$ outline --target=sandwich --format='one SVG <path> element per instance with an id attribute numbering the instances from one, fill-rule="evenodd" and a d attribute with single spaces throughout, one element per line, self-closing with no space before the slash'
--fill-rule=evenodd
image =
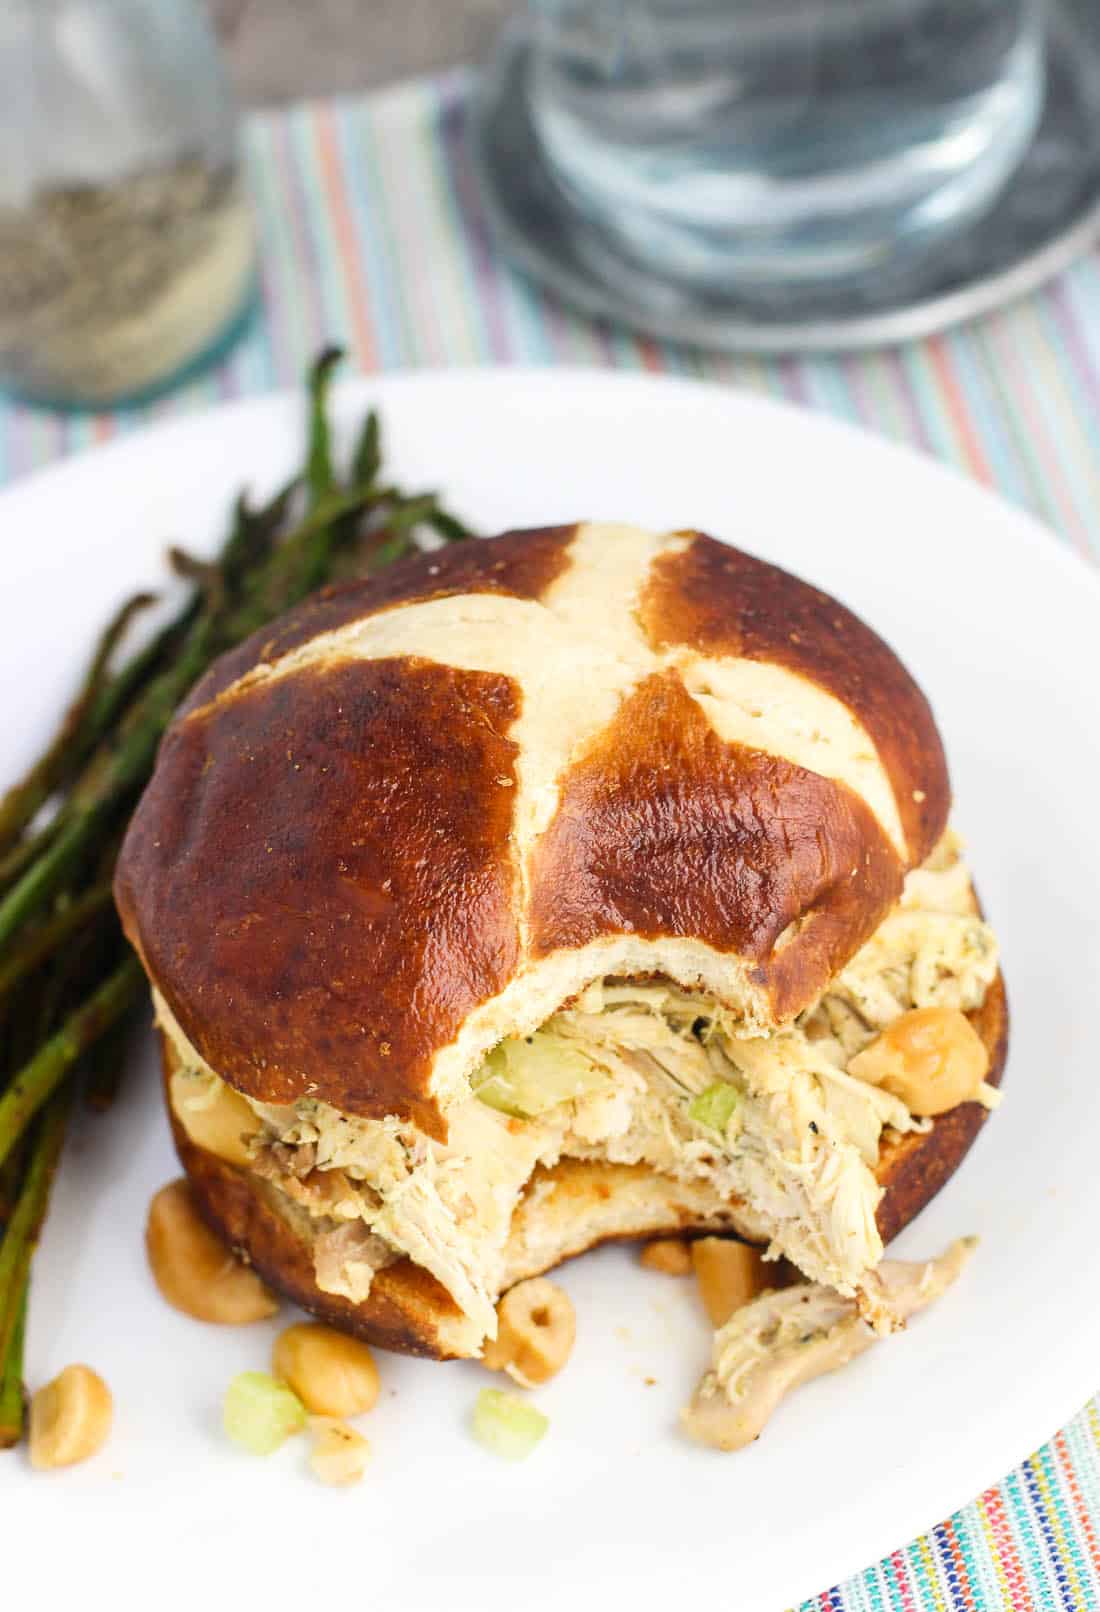
<path id="1" fill-rule="evenodd" d="M 886 1246 L 955 1171 L 996 1099 L 1008 1035 L 996 940 L 982 916 L 949 814 L 950 788 L 942 745 L 927 700 L 888 646 L 842 604 L 784 571 L 703 534 L 590 522 L 524 531 L 415 556 L 371 578 L 326 590 L 216 663 L 176 716 L 124 842 L 115 889 L 124 924 L 151 981 L 174 1139 L 201 1213 L 268 1283 L 327 1321 L 385 1347 L 436 1358 L 477 1357 L 496 1331 L 496 1304 L 509 1287 L 605 1240 L 720 1231 L 766 1246 L 883 1333 L 904 1319 L 879 1269 Z"/>

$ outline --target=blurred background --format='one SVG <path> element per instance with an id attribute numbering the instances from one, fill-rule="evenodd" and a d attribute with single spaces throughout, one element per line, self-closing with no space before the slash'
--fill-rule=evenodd
<path id="1" fill-rule="evenodd" d="M 515 8 L 506 0 L 306 0 L 208 0 L 210 12 L 229 59 L 238 94 L 246 104 L 264 105 L 379 86 L 406 76 L 488 58 L 496 29 Z"/>
<path id="2" fill-rule="evenodd" d="M 1092 555 L 1100 528 L 1100 0 L 160 0 L 0 0 L 0 282 L 0 481 L 168 414 L 295 384 L 318 349 L 334 342 L 362 372 L 484 363 L 562 363 L 691 375 L 822 409 L 916 446 L 1000 489 Z"/>

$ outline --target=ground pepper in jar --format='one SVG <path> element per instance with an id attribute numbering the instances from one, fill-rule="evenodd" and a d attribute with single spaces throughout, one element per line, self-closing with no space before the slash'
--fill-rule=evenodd
<path id="1" fill-rule="evenodd" d="M 100 183 L 43 184 L 21 207 L 0 206 L 0 375 L 13 390 L 33 398 L 97 406 L 154 388 L 213 342 L 242 307 L 252 273 L 254 241 L 252 214 L 234 166 L 214 168 L 197 158 L 186 158 Z"/>

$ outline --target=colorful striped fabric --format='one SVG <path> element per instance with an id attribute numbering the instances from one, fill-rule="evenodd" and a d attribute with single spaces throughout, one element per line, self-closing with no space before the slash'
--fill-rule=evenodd
<path id="1" fill-rule="evenodd" d="M 480 362 L 586 363 L 699 376 L 754 389 L 860 421 L 946 461 L 1029 508 L 1083 553 L 1100 553 L 1100 312 L 1100 255 L 1086 259 L 1043 294 L 953 334 L 893 351 L 850 357 L 775 361 L 715 356 L 677 349 L 576 317 L 504 267 L 492 252 L 462 143 L 469 82 L 462 74 L 352 101 L 322 103 L 254 117 L 247 127 L 247 155 L 260 218 L 264 264 L 262 316 L 226 364 L 158 403 L 120 415 L 69 418 L 0 405 L 0 479 L 164 416 L 294 382 L 322 339 L 340 340 L 364 370 Z"/>
<path id="2" fill-rule="evenodd" d="M 307 360 L 325 340 L 343 342 L 363 370 L 485 362 L 584 363 L 703 377 L 765 392 L 858 421 L 938 457 L 1031 510 L 1083 555 L 1100 559 L 1100 253 L 1087 259 L 1038 296 L 950 335 L 894 351 L 853 357 L 774 361 L 717 357 L 673 348 L 577 317 L 508 270 L 492 251 L 462 142 L 470 80 L 458 73 L 354 101 L 323 103 L 255 116 L 246 127 L 246 149 L 262 237 L 262 302 L 259 317 L 225 363 L 162 401 L 126 413 L 66 417 L 0 403 L 0 481 L 68 453 L 209 403 L 296 383 Z M 1096 1401 L 1016 1472 L 916 1543 L 806 1605 L 818 1612 L 924 1612 L 1002 1607 L 1028 1612 L 1071 1612 L 1100 1604 L 1100 1410 Z"/>

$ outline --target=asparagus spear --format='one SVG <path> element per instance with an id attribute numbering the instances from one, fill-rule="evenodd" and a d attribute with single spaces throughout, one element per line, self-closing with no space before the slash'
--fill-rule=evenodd
<path id="1" fill-rule="evenodd" d="M 9 1221 L 21 1189 L 24 1164 L 24 1148 L 15 1148 L 0 1169 L 0 1236 Z"/>
<path id="2" fill-rule="evenodd" d="M 307 455 L 305 476 L 311 508 L 316 509 L 333 489 L 336 481 L 328 419 L 328 401 L 333 374 L 342 357 L 341 349 L 331 346 L 323 350 L 314 363 L 309 379 L 309 421 Z"/>
<path id="3" fill-rule="evenodd" d="M 22 1423 L 22 1329 L 31 1254 L 44 1213 L 72 1096 L 72 1073 L 96 1048 L 113 1054 L 92 1077 L 90 1100 L 110 1100 L 109 1063 L 118 1061 L 113 1041 L 142 990 L 142 975 L 107 907 L 109 882 L 125 817 L 152 769 L 157 747 L 175 708 L 214 658 L 334 576 L 379 568 L 413 546 L 413 529 L 423 523 L 448 542 L 470 534 L 429 495 L 409 495 L 379 482 L 381 447 L 377 415 L 370 413 L 359 432 L 343 482 L 336 468 L 328 415 L 329 392 L 339 353 L 323 352 L 310 372 L 305 468 L 259 510 L 239 496 L 226 541 L 213 565 L 182 563 L 195 585 L 182 608 L 146 645 L 113 672 L 110 665 L 124 626 L 145 599 L 133 601 L 105 633 L 78 696 L 57 735 L 20 784 L 0 801 L 0 999 L 12 1022 L 0 1028 L 0 1222 L 6 1220 L 0 1245 L 0 1442 L 17 1437 Z M 60 790 L 58 810 L 43 828 L 29 826 L 39 807 Z"/>
<path id="4" fill-rule="evenodd" d="M 144 975 L 136 958 L 131 953 L 116 969 L 72 1014 L 17 1074 L 0 1097 L 0 1165 L 18 1141 L 32 1118 L 57 1089 L 69 1071 L 102 1034 L 136 1001 L 144 983 Z"/>
<path id="5" fill-rule="evenodd" d="M 22 839 L 6 853 L 0 856 L 0 891 L 4 891 L 13 885 L 56 838 L 59 826 L 56 815 L 52 820 L 33 832 L 25 832 Z"/>
<path id="6" fill-rule="evenodd" d="M 55 1098 L 41 1120 L 32 1148 L 23 1188 L 0 1245 L 0 1379 L 6 1379 L 11 1375 L 15 1343 L 19 1343 L 20 1317 L 31 1261 L 46 1214 L 50 1189 L 63 1144 L 71 1105 L 71 1092 L 65 1091 Z"/>
<path id="7" fill-rule="evenodd" d="M 159 741 L 176 706 L 209 662 L 214 636 L 214 620 L 204 615 L 196 621 L 175 663 L 153 680 L 129 715 L 116 745 L 97 752 L 73 789 L 70 803 L 62 810 L 60 827 L 52 842 L 0 900 L 0 957 L 4 956 L 18 927 L 41 911 L 109 820 L 112 809 L 126 802 L 151 771 Z"/>
<path id="8" fill-rule="evenodd" d="M 368 414 L 352 455 L 350 471 L 350 479 L 355 483 L 374 484 L 381 466 L 380 424 L 376 411 L 371 410 Z"/>
<path id="9" fill-rule="evenodd" d="M 139 593 L 124 603 L 102 634 L 77 697 L 67 711 L 53 740 L 22 781 L 10 789 L 0 800 L 0 851 L 11 847 L 22 830 L 73 767 L 73 758 L 86 746 L 88 738 L 88 718 L 105 681 L 112 654 L 136 614 L 156 601 L 151 593 Z"/>
<path id="10" fill-rule="evenodd" d="M 111 678 L 107 676 L 111 656 L 136 612 L 155 602 L 155 594 L 141 593 L 124 604 L 103 634 L 78 697 L 68 711 L 54 739 L 21 782 L 0 798 L 0 853 L 0 888 L 10 883 L 32 863 L 56 835 L 56 827 L 50 826 L 37 839 L 15 846 L 16 837 L 65 776 L 72 777 L 78 762 L 86 758 L 125 710 L 132 695 L 158 670 L 194 624 L 201 600 L 197 589 L 182 610 Z M 254 564 L 269 559 L 276 536 L 285 519 L 301 478 L 295 476 L 261 509 L 253 512 L 243 492 L 236 501 L 230 536 L 213 568 L 223 577 L 230 592 L 236 589 Z"/>
<path id="11" fill-rule="evenodd" d="M 132 1009 L 99 1038 L 89 1050 L 84 1096 L 87 1106 L 97 1114 L 105 1112 L 116 1099 L 126 1068 L 127 1048 L 135 1014 Z"/>
<path id="12" fill-rule="evenodd" d="M 427 524 L 441 537 L 447 542 L 462 541 L 470 538 L 474 535 L 467 526 L 445 510 L 437 508 L 427 518 Z"/>
<path id="13" fill-rule="evenodd" d="M 167 662 L 195 621 L 203 600 L 200 592 L 195 590 L 181 611 L 145 647 L 134 655 L 99 691 L 88 717 L 88 731 L 97 744 L 127 708 L 132 696 Z M 250 567 L 267 559 L 286 519 L 301 478 L 294 477 L 263 508 L 253 511 L 243 491 L 236 500 L 231 530 L 218 562 L 230 594 L 237 589 Z M 0 866 L 0 884 L 5 882 Z"/>
<path id="14" fill-rule="evenodd" d="M 0 957 L 20 925 L 36 914 L 55 893 L 117 807 L 127 804 L 151 771 L 158 745 L 175 709 L 218 652 L 237 643 L 276 614 L 298 602 L 323 581 L 328 561 L 333 523 L 364 508 L 370 497 L 369 488 L 328 494 L 285 543 L 277 549 L 238 610 L 230 612 L 211 606 L 196 619 L 175 662 L 150 683 L 123 723 L 118 744 L 95 755 L 73 789 L 70 805 L 61 814 L 56 832 L 44 850 L 0 900 Z"/>
<path id="15" fill-rule="evenodd" d="M 31 930 L 26 939 L 0 966 L 0 1001 L 43 962 L 49 959 L 61 945 L 109 907 L 111 900 L 111 886 L 109 881 L 101 881 L 80 894 L 67 906 L 63 906 L 46 922 Z"/>
<path id="16" fill-rule="evenodd" d="M 0 1449 L 9 1448 L 19 1442 L 23 1433 L 25 1410 L 25 1394 L 23 1380 L 23 1363 L 29 1288 L 29 1274 L 23 1277 L 22 1289 L 15 1303 L 16 1320 L 12 1330 L 7 1353 L 0 1366 Z"/>

